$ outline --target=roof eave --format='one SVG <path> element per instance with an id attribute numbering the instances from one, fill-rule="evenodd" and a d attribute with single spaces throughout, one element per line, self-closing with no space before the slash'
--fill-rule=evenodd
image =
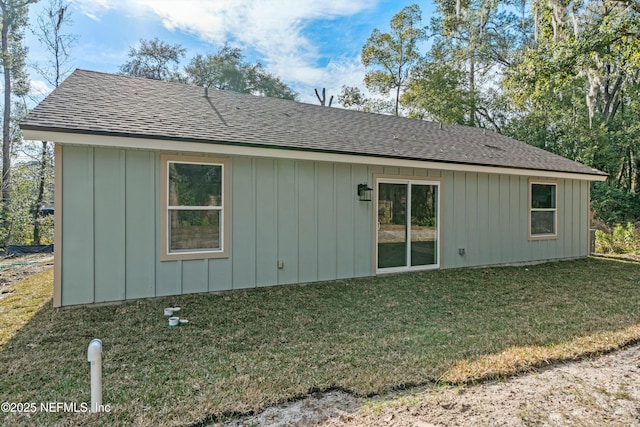
<path id="1" fill-rule="evenodd" d="M 592 173 L 585 172 L 527 168 L 505 165 L 497 165 L 469 162 L 457 162 L 434 159 L 424 159 L 405 156 L 386 156 L 373 154 L 334 150 L 294 147 L 232 141 L 208 140 L 186 138 L 175 136 L 137 134 L 38 126 L 20 123 L 26 140 L 47 140 L 63 144 L 107 146 L 122 148 L 143 148 L 169 151 L 208 152 L 222 154 L 252 155 L 258 157 L 270 157 L 309 160 L 323 160 L 318 155 L 323 154 L 330 157 L 325 160 L 349 163 L 378 164 L 388 164 L 379 160 L 396 160 L 392 163 L 403 162 L 412 163 L 415 167 L 430 168 L 425 164 L 435 164 L 437 169 L 448 170 L 466 170 L 470 168 L 479 172 L 535 176 L 567 177 L 592 181 L 605 181 L 609 174 L 594 169 Z M 79 136 L 89 136 L 94 138 L 90 143 Z M 227 147 L 223 149 L 211 147 Z M 309 154 L 315 155 L 310 159 Z M 456 165 L 461 167 L 451 167 Z"/>

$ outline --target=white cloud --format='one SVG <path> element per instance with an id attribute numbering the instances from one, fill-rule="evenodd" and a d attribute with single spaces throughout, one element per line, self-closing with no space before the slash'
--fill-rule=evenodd
<path id="1" fill-rule="evenodd" d="M 347 17 L 375 7 L 379 0 L 181 0 L 74 0 L 84 14 L 96 16 L 112 7 L 126 11 L 140 13 L 141 9 L 150 10 L 161 19 L 164 26 L 170 30 L 179 30 L 191 33 L 203 40 L 222 45 L 228 42 L 232 45 L 258 52 L 261 56 L 260 61 L 269 70 L 294 87 L 301 87 L 326 84 L 334 81 L 337 89 L 344 84 L 361 84 L 364 73 L 357 58 L 333 58 L 326 67 L 317 66 L 317 62 L 323 55 L 313 41 L 304 35 L 305 27 L 315 20 L 329 20 L 341 17 Z"/>
<path id="2" fill-rule="evenodd" d="M 323 87 L 326 88 L 326 94 L 327 100 L 334 95 L 333 106 L 337 106 L 338 102 L 337 97 L 341 91 L 342 86 L 362 86 L 365 71 L 360 61 L 360 58 L 350 58 L 342 57 L 330 61 L 327 66 L 321 69 L 315 69 L 308 73 L 303 69 L 299 70 L 301 74 L 300 79 L 294 79 L 299 83 L 294 86 L 299 94 L 300 101 L 313 104 L 319 103 L 315 95 L 314 88 L 320 92 Z"/>
<path id="3" fill-rule="evenodd" d="M 49 84 L 42 80 L 38 80 L 30 79 L 30 93 L 32 96 L 45 98 L 43 97 L 47 96 L 52 90 Z"/>
<path id="4" fill-rule="evenodd" d="M 294 1 L 276 0 L 222 0 L 218 1 L 194 0 L 179 1 L 134 0 L 152 9 L 163 20 L 163 24 L 169 29 L 179 29 L 191 32 L 203 39 L 220 45 L 230 41 L 243 47 L 248 47 L 260 53 L 266 66 L 286 81 L 292 80 L 302 82 L 316 79 L 321 75 L 315 63 L 320 55 L 313 43 L 303 35 L 304 26 L 315 19 L 331 19 L 337 17 L 352 15 L 373 6 L 376 0 L 324 0 L 298 0 Z"/>
<path id="5" fill-rule="evenodd" d="M 92 19 L 97 20 L 99 19 L 99 15 L 105 12 L 111 8 L 110 3 L 114 3 L 109 0 L 71 0 L 71 3 L 77 7 L 81 13 L 87 16 Z"/>

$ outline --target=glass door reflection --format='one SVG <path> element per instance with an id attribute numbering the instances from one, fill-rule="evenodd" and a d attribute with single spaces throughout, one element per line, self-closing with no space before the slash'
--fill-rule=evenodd
<path id="1" fill-rule="evenodd" d="M 377 268 L 393 270 L 398 269 L 417 269 L 438 265 L 438 254 L 439 226 L 438 222 L 439 198 L 439 187 L 438 183 L 409 180 L 405 182 L 394 182 L 391 180 L 378 182 L 377 195 Z"/>

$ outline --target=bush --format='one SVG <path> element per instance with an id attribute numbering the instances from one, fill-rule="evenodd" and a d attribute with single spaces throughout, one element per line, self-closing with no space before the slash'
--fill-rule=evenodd
<path id="1" fill-rule="evenodd" d="M 614 253 L 618 254 L 629 253 L 635 253 L 640 251 L 640 242 L 636 237 L 637 233 L 633 224 L 629 222 L 624 228 L 621 224 L 616 224 L 611 232 L 600 230 L 596 230 L 596 252 L 601 253 Z"/>
<path id="2" fill-rule="evenodd" d="M 39 181 L 39 167 L 36 162 L 26 163 L 16 163 L 12 169 L 11 199 L 5 227 L 0 227 L 0 241 L 8 244 L 29 245 L 34 244 L 33 226 L 34 217 L 33 212 Z M 53 243 L 53 227 L 54 215 L 40 217 L 39 222 L 41 234 L 41 244 Z M 46 180 L 45 195 L 45 201 L 52 201 L 53 176 L 49 175 Z"/>
<path id="3" fill-rule="evenodd" d="M 632 222 L 640 220 L 640 195 L 614 186 L 606 182 L 597 182 L 593 184 L 591 194 L 591 208 L 596 218 L 608 224 Z"/>

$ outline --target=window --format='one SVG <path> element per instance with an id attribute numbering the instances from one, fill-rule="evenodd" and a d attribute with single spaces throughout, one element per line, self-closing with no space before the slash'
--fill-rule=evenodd
<path id="1" fill-rule="evenodd" d="M 557 237 L 557 184 L 555 183 L 530 181 L 530 212 L 529 221 L 531 238 L 553 238 Z"/>
<path id="2" fill-rule="evenodd" d="M 162 211 L 162 260 L 183 259 L 196 259 L 220 257 L 227 257 L 228 223 L 227 200 L 228 196 L 227 160 L 203 157 L 162 156 L 162 180 L 163 186 Z"/>
<path id="3" fill-rule="evenodd" d="M 375 220 L 377 224 L 376 243 L 377 272 L 389 272 L 435 268 L 439 267 L 439 231 L 440 181 L 426 181 L 409 178 L 380 176 L 376 175 Z"/>

